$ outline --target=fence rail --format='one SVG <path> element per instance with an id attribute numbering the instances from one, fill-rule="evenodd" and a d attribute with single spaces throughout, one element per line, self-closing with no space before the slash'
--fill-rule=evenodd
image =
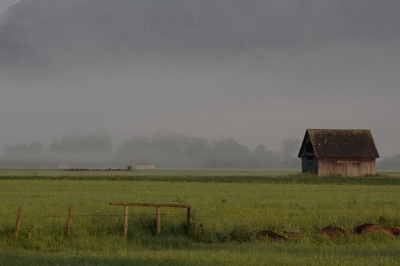
<path id="1" fill-rule="evenodd" d="M 110 203 L 110 205 L 119 206 L 124 206 L 124 233 L 125 237 L 128 233 L 129 215 L 128 216 L 129 211 L 128 207 L 130 206 L 145 207 L 156 207 L 156 231 L 158 235 L 161 234 L 161 207 L 182 208 L 186 208 L 187 210 L 187 225 L 189 226 L 191 219 L 190 205 L 176 204 L 166 204 L 144 203 Z"/>

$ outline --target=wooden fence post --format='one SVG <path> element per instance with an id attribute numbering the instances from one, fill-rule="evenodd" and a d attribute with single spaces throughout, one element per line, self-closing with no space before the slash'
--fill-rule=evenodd
<path id="1" fill-rule="evenodd" d="M 156 208 L 156 231 L 157 235 L 160 235 L 161 233 L 161 208 L 162 207 L 158 206 Z"/>
<path id="2" fill-rule="evenodd" d="M 187 225 L 189 226 L 190 225 L 191 217 L 190 207 L 188 207 L 187 210 Z"/>
<path id="3" fill-rule="evenodd" d="M 190 209 L 190 205 L 176 204 L 165 204 L 143 203 L 119 203 L 111 202 L 110 205 L 116 205 L 123 206 L 125 207 L 124 216 L 125 216 L 124 223 L 124 235 L 126 236 L 128 232 L 128 206 L 141 206 L 156 207 L 156 234 L 159 235 L 161 234 L 161 207 L 171 207 L 186 208 L 187 210 L 187 221 L 188 227 L 190 226 L 192 217 L 191 216 Z"/>
<path id="4" fill-rule="evenodd" d="M 124 236 L 127 236 L 128 234 L 128 216 L 129 218 L 128 213 L 128 205 L 124 205 Z"/>
<path id="5" fill-rule="evenodd" d="M 66 234 L 68 235 L 70 234 L 72 219 L 72 205 L 70 205 L 69 208 L 68 217 L 67 221 Z"/>
<path id="6" fill-rule="evenodd" d="M 198 239 L 197 238 L 196 223 L 192 223 L 191 228 L 192 226 L 191 230 L 192 231 L 188 233 L 192 233 L 191 234 L 194 239 Z"/>
<path id="7" fill-rule="evenodd" d="M 14 233 L 16 237 L 18 237 L 20 229 L 20 225 L 22 217 L 22 207 L 19 207 L 17 217 L 15 228 L 15 229 Z"/>

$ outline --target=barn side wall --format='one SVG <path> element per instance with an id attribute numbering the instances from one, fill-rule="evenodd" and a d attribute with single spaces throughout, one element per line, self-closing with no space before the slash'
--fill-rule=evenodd
<path id="1" fill-rule="evenodd" d="M 372 174 L 372 175 L 376 173 L 376 162 L 374 158 L 318 158 L 318 176 L 338 175 L 347 176 L 363 176 Z"/>
<path id="2" fill-rule="evenodd" d="M 133 167 L 135 168 L 133 169 L 142 170 L 154 169 L 156 168 L 155 165 L 137 165 Z"/>

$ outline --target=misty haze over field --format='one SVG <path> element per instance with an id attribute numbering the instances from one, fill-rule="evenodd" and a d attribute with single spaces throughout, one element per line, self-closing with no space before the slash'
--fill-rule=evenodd
<path id="1" fill-rule="evenodd" d="M 72 130 L 106 130 L 111 137 L 114 151 L 132 136 L 148 136 L 161 130 L 210 139 L 232 138 L 254 150 L 259 143 L 271 150 L 279 150 L 284 138 L 296 137 L 302 141 L 306 128 L 371 129 L 380 157 L 391 156 L 400 153 L 400 2 L 396 0 L 337 0 L 274 1 L 204 0 L 24 0 L 0 2 L 0 52 L 0 150 L 8 143 L 39 141 L 48 146 L 53 138 L 59 138 Z"/>

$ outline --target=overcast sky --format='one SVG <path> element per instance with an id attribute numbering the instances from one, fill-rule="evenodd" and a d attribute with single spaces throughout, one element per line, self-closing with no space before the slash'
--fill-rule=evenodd
<path id="1" fill-rule="evenodd" d="M 381 157 L 400 154 L 400 46 L 398 41 L 382 41 L 340 40 L 322 43 L 299 52 L 277 53 L 261 65 L 252 65 L 251 60 L 263 55 L 256 54 L 237 55 L 233 65 L 202 64 L 188 65 L 178 61 L 143 64 L 139 68 L 121 64 L 106 72 L 98 72 L 77 66 L 75 74 L 31 80 L 25 79 L 23 75 L 17 80 L 1 81 L 0 118 L 2 129 L 0 141 L 0 150 L 6 144 L 21 141 L 27 143 L 38 140 L 48 146 L 53 137 L 59 137 L 73 129 L 91 131 L 98 128 L 107 129 L 113 140 L 114 149 L 120 147 L 123 141 L 134 135 L 149 135 L 160 129 L 192 136 L 217 139 L 232 138 L 252 149 L 263 143 L 267 149 L 279 150 L 283 138 L 295 137 L 301 140 L 307 128 L 357 129 L 371 129 Z M 19 1 L 0 0 L 0 11 L 5 11 L 7 6 Z"/>
<path id="2" fill-rule="evenodd" d="M 21 0 L 1 0 L 0 3 L 0 14 L 4 12 L 9 8 L 7 7 L 14 5 L 14 4 L 19 2 Z"/>

